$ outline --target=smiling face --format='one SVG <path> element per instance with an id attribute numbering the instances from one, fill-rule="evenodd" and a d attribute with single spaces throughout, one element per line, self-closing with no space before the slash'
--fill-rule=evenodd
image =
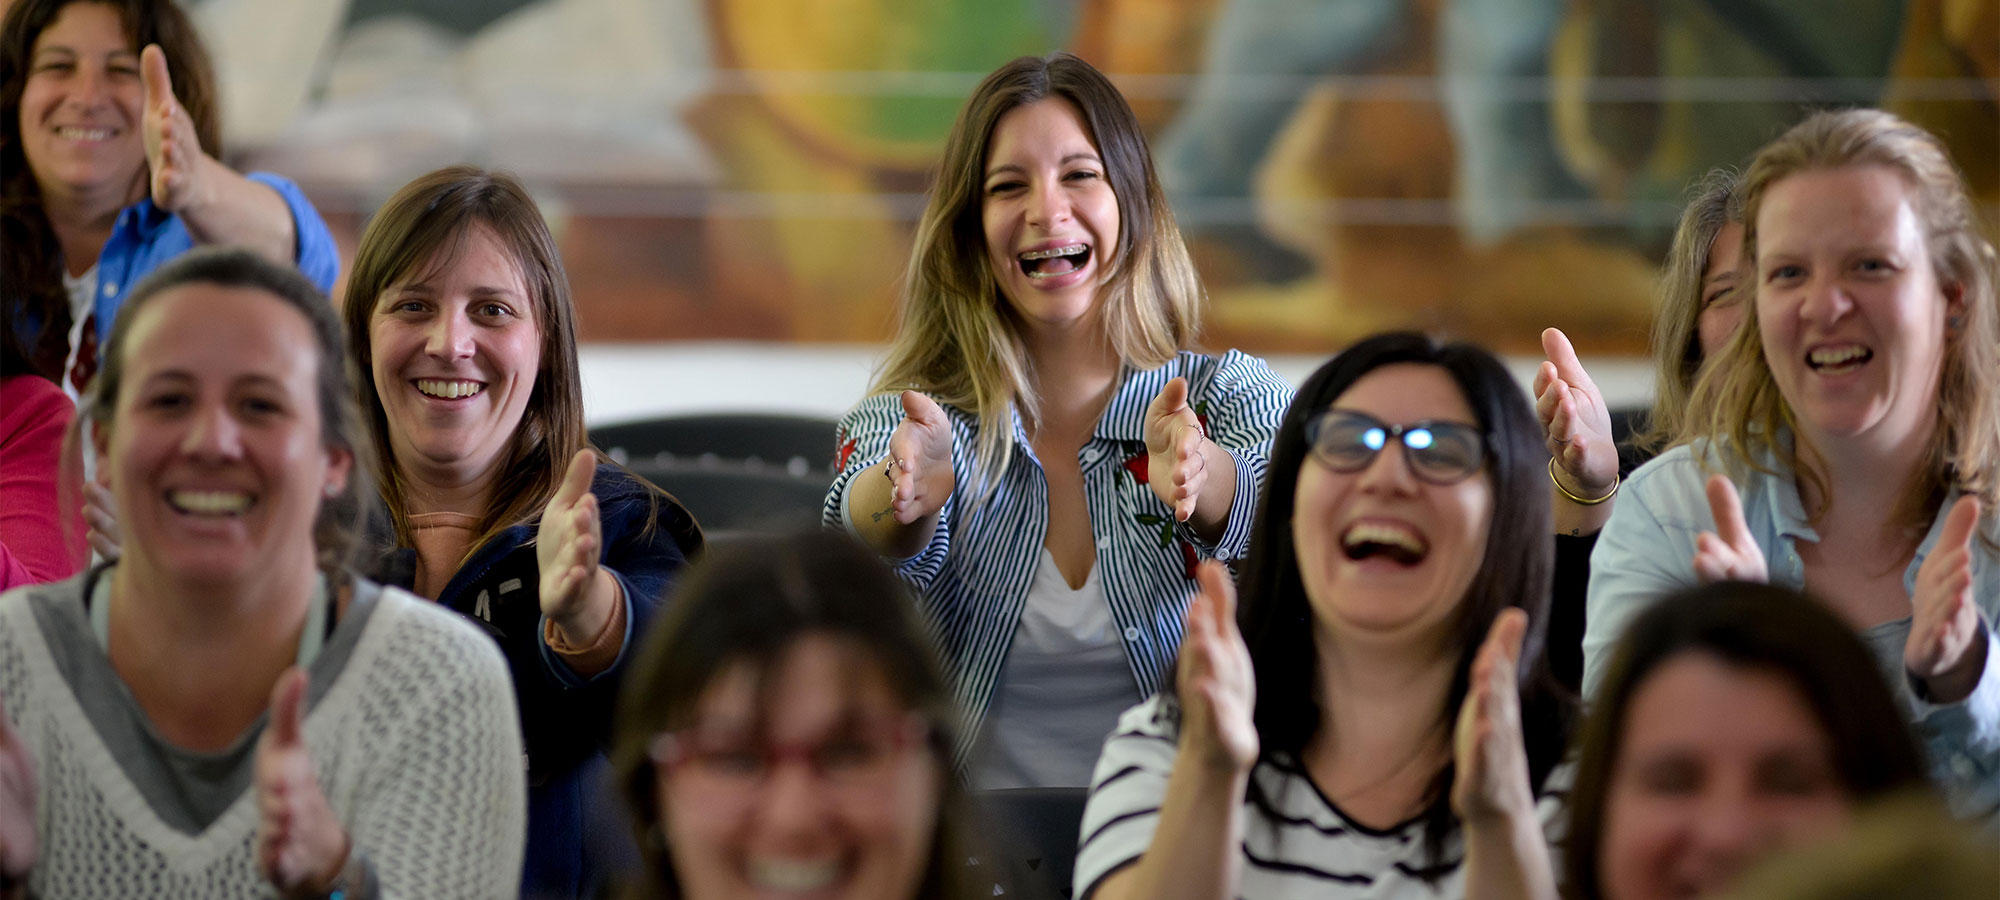
<path id="1" fill-rule="evenodd" d="M 1757 307 L 1764 357 L 1805 438 L 1823 452 L 1841 441 L 1884 443 L 1928 437 L 1935 419 L 1941 369 L 1946 351 L 1945 320 L 1957 301 L 1948 301 L 1933 272 L 1921 222 L 1900 175 L 1882 166 L 1811 170 L 1783 178 L 1770 187 L 1758 214 Z"/>
<path id="2" fill-rule="evenodd" d="M 1292 532 L 1301 578 L 1321 636 L 1341 640 L 1442 641 L 1484 555 L 1494 502 L 1490 475 L 1483 470 L 1448 486 L 1429 483 L 1415 476 L 1401 442 L 1389 441 L 1366 467 L 1352 473 L 1334 472 L 1309 454 L 1298 474 Z M 1452 377 L 1438 366 L 1401 363 L 1378 367 L 1357 380 L 1331 404 L 1333 409 L 1359 412 L 1387 425 L 1407 425 L 1422 421 L 1462 423 L 1478 430 L 1478 421 Z"/>
<path id="3" fill-rule="evenodd" d="M 201 583 L 239 583 L 261 572 L 311 568 L 315 552 L 313 530 L 322 499 L 344 487 L 352 462 L 350 453 L 324 445 L 317 387 L 319 357 L 309 323 L 298 311 L 260 290 L 195 282 L 166 290 L 140 309 L 124 344 L 124 375 L 110 425 L 93 429 L 125 537 L 125 558 L 144 571 Z"/>
<path id="4" fill-rule="evenodd" d="M 1062 326 L 1081 320 L 1092 311 L 1109 255 L 1115 252 L 1120 228 L 1118 205 L 1099 152 L 1078 109 L 1066 99 L 1051 98 L 1011 109 L 997 121 L 988 146 L 981 209 L 989 263 L 1001 293 L 1021 317 L 1033 325 Z"/>
<path id="5" fill-rule="evenodd" d="M 702 735 L 713 762 L 692 761 L 658 767 L 656 789 L 671 861 L 688 900 L 730 900 L 779 897 L 818 900 L 868 900 L 913 896 L 928 863 L 946 774 L 921 736 L 874 753 L 854 729 L 857 722 L 884 723 L 907 717 L 880 669 L 845 644 L 827 637 L 811 636 L 799 639 L 761 674 L 746 662 L 726 668 L 697 700 L 692 732 Z M 742 762 L 769 747 L 807 748 L 803 757 L 781 752 L 766 771 Z"/>
<path id="6" fill-rule="evenodd" d="M 146 182 L 146 159 L 142 135 L 143 93 L 137 48 L 131 45 L 119 11 L 102 3 L 80 2 L 64 7 L 35 40 L 22 90 L 18 124 L 25 158 L 44 194 L 95 192 L 116 194 L 121 205 L 142 197 Z"/>
<path id="7" fill-rule="evenodd" d="M 541 335 L 521 268 L 489 228 L 474 223 L 458 242 L 447 242 L 436 257 L 390 284 L 377 299 L 370 320 L 371 368 L 377 394 L 384 411 L 390 445 L 397 467 L 435 485 L 461 485 L 488 479 L 503 464 L 536 383 L 540 364 Z"/>
<path id="8" fill-rule="evenodd" d="M 1742 245 L 1745 229 L 1740 223 L 1728 222 L 1718 230 L 1711 244 L 1701 288 L 1703 294 L 1697 324 L 1698 343 L 1704 360 L 1714 358 L 1733 334 L 1743 318 L 1744 310 L 1740 294 L 1733 290 L 1740 278 L 1738 270 L 1742 255 Z"/>
<path id="9" fill-rule="evenodd" d="M 1707 653 L 1688 652 L 1661 664 L 1631 696 L 1608 789 L 1600 864 L 1608 900 L 1661 900 L 1709 895 L 1728 886 L 1742 870 L 1772 851 L 1837 829 L 1850 816 L 1852 800 L 1838 779 L 1829 739 L 1789 681 L 1771 671 L 1733 665 Z"/>

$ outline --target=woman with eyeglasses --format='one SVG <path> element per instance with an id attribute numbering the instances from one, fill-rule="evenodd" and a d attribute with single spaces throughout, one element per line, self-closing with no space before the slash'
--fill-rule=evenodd
<path id="1" fill-rule="evenodd" d="M 613 764 L 635 817 L 647 879 L 634 896 L 694 900 L 798 895 L 831 900 L 899 900 L 970 897 L 957 883 L 963 872 L 951 815 L 958 792 L 949 757 L 954 712 L 901 582 L 866 549 L 837 532 L 817 532 L 729 546 L 690 569 L 627 677 L 613 741 Z"/>
<path id="2" fill-rule="evenodd" d="M 1209 566 L 1189 617 L 1173 690 L 1128 711 L 1104 746 L 1084 818 L 1075 881 L 1078 898 L 1246 898 L 1555 897 L 1543 823 L 1556 807 L 1546 789 L 1565 742 L 1570 712 L 1546 676 L 1541 649 L 1552 555 L 1541 430 L 1520 388 L 1492 355 L 1464 343 L 1441 346 L 1418 334 L 1387 334 L 1362 341 L 1321 368 L 1301 388 L 1274 441 L 1270 473 L 1242 583 L 1241 613 L 1220 566 Z"/>

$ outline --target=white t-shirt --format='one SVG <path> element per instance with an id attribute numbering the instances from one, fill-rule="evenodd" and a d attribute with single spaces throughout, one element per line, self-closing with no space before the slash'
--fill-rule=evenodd
<path id="1" fill-rule="evenodd" d="M 65 290 L 68 296 L 71 318 L 67 349 L 59 384 L 74 404 L 80 400 L 78 389 L 72 384 L 70 373 L 75 367 L 84 329 L 94 307 L 94 297 L 98 280 L 98 266 L 94 262 L 88 271 L 78 276 L 70 276 L 65 272 L 62 277 Z"/>
<path id="2" fill-rule="evenodd" d="M 1088 785 L 1091 766 L 1121 712 L 1140 699 L 1120 634 L 1101 583 L 1099 565 L 1094 564 L 1081 588 L 1070 588 L 1048 550 L 1043 549 L 977 741 L 967 759 L 971 785 L 978 790 L 1030 787 L 1082 787 Z"/>
<path id="3" fill-rule="evenodd" d="M 1325 900 L 1332 897 L 1377 900 L 1460 898 L 1465 896 L 1463 850 L 1456 834 L 1446 841 L 1435 882 L 1422 878 L 1429 867 L 1421 820 L 1412 820 L 1386 830 L 1369 828 L 1348 818 L 1299 767 L 1287 761 L 1260 760 L 1250 775 L 1278 815 L 1270 816 L 1246 797 L 1240 850 L 1244 861 L 1241 880 L 1231 896 L 1245 900 Z M 1074 881 L 1076 899 L 1088 898 L 1103 879 L 1139 859 L 1150 846 L 1178 747 L 1178 725 L 1165 698 L 1157 695 L 1122 715 L 1097 764 L 1081 827 Z M 1537 804 L 1547 834 L 1553 835 L 1563 824 L 1562 793 L 1549 789 Z M 1566 769 L 1550 776 L 1550 784 L 1566 783 Z"/>

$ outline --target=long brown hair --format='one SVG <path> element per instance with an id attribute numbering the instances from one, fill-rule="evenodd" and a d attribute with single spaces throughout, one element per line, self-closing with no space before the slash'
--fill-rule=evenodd
<path id="1" fill-rule="evenodd" d="M 1912 477 L 1889 521 L 1916 531 L 1926 524 L 1931 505 L 1948 486 L 1978 495 L 1989 511 L 2000 497 L 2000 321 L 1995 312 L 1996 269 L 2000 269 L 1994 247 L 1982 235 L 1962 176 L 1936 136 L 1889 113 L 1869 108 L 1815 113 L 1758 152 L 1744 180 L 1745 265 L 1757 267 L 1758 213 L 1770 188 L 1785 178 L 1804 172 L 1855 166 L 1881 166 L 1896 172 L 1906 187 L 1912 209 L 1922 224 L 1931 266 L 1940 289 L 1958 291 L 1963 307 L 1956 329 L 1948 331 L 1941 368 L 1934 433 L 1926 458 Z M 1796 445 L 1779 438 L 1795 426 L 1795 413 L 1779 391 L 1763 351 L 1756 303 L 1750 302 L 1736 334 L 1698 380 L 1689 405 L 1703 417 L 1691 433 L 1727 439 L 1710 445 L 1731 470 L 1766 470 L 1761 460 L 1767 455 L 1824 498 L 1832 496 L 1824 473 L 1802 466 Z"/>
<path id="2" fill-rule="evenodd" d="M 1651 336 L 1651 353 L 1654 364 L 1654 401 L 1645 433 L 1635 437 L 1635 445 L 1652 450 L 1662 449 L 1683 434 L 1692 415 L 1687 401 L 1705 360 L 1699 337 L 1699 322 L 1704 309 L 1705 281 L 1716 237 L 1727 223 L 1742 224 L 1741 174 L 1732 169 L 1720 168 L 1711 170 L 1690 188 L 1692 196 L 1684 208 L 1659 282 Z M 1730 290 L 1738 292 L 1738 303 L 1749 289 L 1743 282 Z"/>
<path id="3" fill-rule="evenodd" d="M 1013 412 L 1033 422 L 1040 406 L 1030 387 L 1030 365 L 1018 317 L 1001 297 L 989 263 L 981 212 L 986 159 L 994 126 L 1007 111 L 1050 98 L 1061 98 L 1076 107 L 1101 155 L 1121 218 L 1117 246 L 1107 259 L 1102 311 L 1109 343 L 1124 363 L 1139 369 L 1157 368 L 1191 345 L 1199 331 L 1203 292 L 1153 166 L 1143 132 L 1126 100 L 1102 73 L 1072 54 L 1057 52 L 1045 57 L 1021 57 L 1001 67 L 981 82 L 953 124 L 919 223 L 901 294 L 901 325 L 871 389 L 877 393 L 916 388 L 979 419 L 979 496 L 985 496 L 1011 458 Z"/>
<path id="4" fill-rule="evenodd" d="M 156 42 L 164 51 L 175 96 L 192 120 L 202 149 L 212 156 L 221 156 L 219 113 L 210 59 L 192 22 L 172 0 L 15 0 L 0 27 L 0 285 L 5 285 L 5 308 L 0 313 L 0 326 L 18 332 L 26 326 L 33 334 L 21 340 L 24 350 L 44 376 L 60 380 L 59 362 L 67 347 L 67 334 L 60 324 L 69 321 L 68 299 L 62 283 L 64 261 L 61 247 L 44 209 L 39 186 L 23 152 L 20 125 L 21 100 L 30 70 L 35 43 L 66 6 L 84 2 L 99 3 L 118 11 L 134 52 Z"/>
<path id="5" fill-rule="evenodd" d="M 569 284 L 551 232 L 525 187 L 511 175 L 462 165 L 435 170 L 408 183 L 384 204 L 364 231 L 347 284 L 343 307 L 346 335 L 356 364 L 355 395 L 370 435 L 380 488 L 400 545 L 411 546 L 408 486 L 394 459 L 385 412 L 373 374 L 370 327 L 380 295 L 396 282 L 451 266 L 475 224 L 489 229 L 521 271 L 540 334 L 540 370 L 470 546 L 474 552 L 506 528 L 536 520 L 555 493 L 572 457 L 588 445 L 577 356 L 575 315 Z"/>

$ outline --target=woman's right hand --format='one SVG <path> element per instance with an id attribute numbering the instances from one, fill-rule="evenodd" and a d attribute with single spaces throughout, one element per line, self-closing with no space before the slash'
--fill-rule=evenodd
<path id="1" fill-rule="evenodd" d="M 117 562 L 122 554 L 121 537 L 113 498 L 108 487 L 93 481 L 84 485 L 84 517 L 87 527 L 86 536 L 92 550 L 105 562 Z"/>
<path id="2" fill-rule="evenodd" d="M 1695 573 L 1703 584 L 1721 581 L 1742 581 L 1762 583 L 1769 580 L 1766 559 L 1747 525 L 1738 493 L 1730 480 L 1721 474 L 1711 475 L 1706 484 L 1706 493 L 1717 532 L 1700 532 L 1697 538 L 1693 564 Z"/>
<path id="3" fill-rule="evenodd" d="M 1248 772 L 1258 756 L 1260 744 L 1253 718 L 1256 686 L 1249 652 L 1236 624 L 1235 592 L 1227 569 L 1219 562 L 1210 559 L 1200 565 L 1197 575 L 1199 590 L 1190 605 L 1175 681 L 1182 711 L 1180 743 L 1182 757 L 1196 759 L 1209 766 L 1235 773 Z"/>
<path id="4" fill-rule="evenodd" d="M 0 887 L 20 884 L 32 869 L 38 857 L 38 838 L 36 830 L 36 808 L 38 789 L 32 758 L 25 743 L 14 729 L 4 710 L 0 707 Z M 6 890 L 0 888 L 0 899 L 10 895 Z"/>
<path id="5" fill-rule="evenodd" d="M 882 470 L 893 483 L 891 508 L 898 523 L 909 524 L 938 513 L 954 490 L 955 480 L 951 458 L 953 442 L 949 419 L 937 403 L 922 392 L 905 390 L 900 397 L 905 415 L 890 437 L 888 459 L 881 463 Z"/>
<path id="6" fill-rule="evenodd" d="M 1565 488 L 1579 497 L 1595 498 L 1607 495 L 1614 488 L 1620 467 L 1608 408 L 1601 394 L 1580 363 L 1569 340 L 1559 329 L 1547 328 L 1541 335 L 1547 359 L 1538 369 L 1533 385 L 1537 415 L 1544 429 L 1546 447 L 1569 482 Z"/>

